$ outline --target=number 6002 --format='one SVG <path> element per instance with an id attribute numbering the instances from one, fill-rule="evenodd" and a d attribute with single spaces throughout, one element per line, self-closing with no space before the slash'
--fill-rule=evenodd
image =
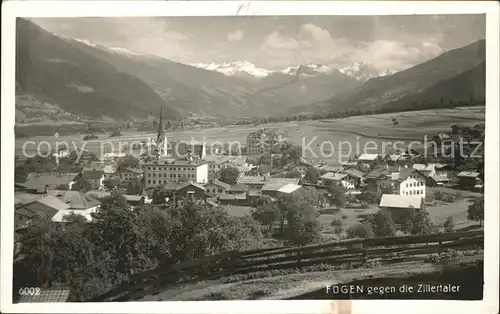
<path id="1" fill-rule="evenodd" d="M 19 293 L 21 295 L 28 295 L 32 296 L 36 295 L 40 295 L 40 288 L 36 287 L 23 287 L 25 288 L 20 288 Z"/>

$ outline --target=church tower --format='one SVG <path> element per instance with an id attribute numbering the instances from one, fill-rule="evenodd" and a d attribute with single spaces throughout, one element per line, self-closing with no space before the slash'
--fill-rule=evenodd
<path id="1" fill-rule="evenodd" d="M 156 142 L 158 151 L 158 157 L 166 157 L 168 152 L 167 145 L 167 136 L 164 129 L 163 116 L 163 108 L 161 105 L 160 110 L 160 116 L 158 126 L 158 131 L 157 138 Z"/>

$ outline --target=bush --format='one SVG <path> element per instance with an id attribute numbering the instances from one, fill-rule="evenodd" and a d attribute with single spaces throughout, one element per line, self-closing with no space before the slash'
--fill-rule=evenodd
<path id="1" fill-rule="evenodd" d="M 455 250 L 453 249 L 447 249 L 443 252 L 439 253 L 428 254 L 424 260 L 425 263 L 438 263 L 442 261 L 458 259 L 462 258 L 465 256 L 464 252 Z"/>
<path id="2" fill-rule="evenodd" d="M 442 200 L 446 202 L 451 203 L 455 201 L 455 198 L 453 196 L 449 195 L 444 195 L 442 198 Z"/>
<path id="3" fill-rule="evenodd" d="M 474 198 L 472 204 L 471 203 L 468 207 L 467 214 L 467 219 L 474 221 L 479 221 L 481 225 L 484 220 L 484 196 L 482 196 L 478 198 Z"/>
<path id="4" fill-rule="evenodd" d="M 433 195 L 435 200 L 442 200 L 443 198 L 443 194 L 440 190 L 436 190 Z"/>
<path id="5" fill-rule="evenodd" d="M 374 235 L 371 224 L 371 223 L 367 221 L 365 222 L 356 224 L 356 225 L 350 227 L 347 231 L 348 238 L 372 238 Z"/>
<path id="6" fill-rule="evenodd" d="M 446 232 L 453 232 L 455 228 L 455 224 L 454 219 L 452 216 L 448 216 L 443 226 Z"/>
<path id="7" fill-rule="evenodd" d="M 343 220 L 344 218 L 344 220 L 348 218 L 348 216 L 344 214 L 340 217 L 342 217 Z"/>
<path id="8" fill-rule="evenodd" d="M 332 221 L 330 225 L 331 225 L 335 234 L 340 235 L 343 231 L 343 222 L 342 220 L 337 218 Z"/>

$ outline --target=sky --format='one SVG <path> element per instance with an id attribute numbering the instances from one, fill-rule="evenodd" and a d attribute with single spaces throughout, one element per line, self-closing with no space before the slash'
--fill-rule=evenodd
<path id="1" fill-rule="evenodd" d="M 485 15 L 411 15 L 409 16 L 308 16 L 184 17 L 91 18 L 39 18 L 31 20 L 50 32 L 63 36 L 87 40 L 93 43 L 111 47 L 120 47 L 136 52 L 152 54 L 187 64 L 196 63 L 220 63 L 226 61 L 248 61 L 259 67 L 272 70 L 277 70 L 300 64 L 324 64 L 342 66 L 349 66 L 356 62 L 368 64 L 379 70 L 400 70 L 433 58 L 448 50 L 458 48 L 478 40 L 485 38 Z"/>

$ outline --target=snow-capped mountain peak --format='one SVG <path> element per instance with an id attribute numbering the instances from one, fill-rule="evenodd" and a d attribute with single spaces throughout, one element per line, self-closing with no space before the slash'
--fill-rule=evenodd
<path id="1" fill-rule="evenodd" d="M 338 71 L 344 74 L 357 79 L 361 81 L 365 81 L 371 78 L 384 76 L 393 74 L 398 71 L 388 70 L 390 69 L 379 70 L 372 66 L 368 64 L 361 62 L 354 62 L 353 64 L 340 66 L 337 67 Z"/>
<path id="2" fill-rule="evenodd" d="M 202 63 L 194 63 L 190 65 L 192 66 L 208 70 L 215 71 L 225 74 L 227 76 L 232 76 L 242 74 L 246 74 L 252 76 L 256 78 L 262 78 L 268 76 L 272 71 L 256 67 L 255 65 L 247 61 L 232 61 L 230 62 L 226 61 L 220 64 L 214 63 L 208 63 L 210 64 Z"/>

